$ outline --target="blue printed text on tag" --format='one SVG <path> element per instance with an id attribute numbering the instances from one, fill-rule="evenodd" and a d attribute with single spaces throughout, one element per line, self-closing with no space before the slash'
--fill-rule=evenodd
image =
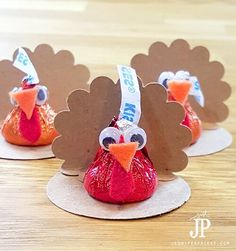
<path id="1" fill-rule="evenodd" d="M 26 66 L 27 65 L 29 61 L 27 57 L 27 55 L 26 57 L 23 53 L 19 53 L 17 56 L 17 61 L 21 63 Z"/>
<path id="2" fill-rule="evenodd" d="M 136 106 L 134 104 L 126 103 L 125 103 L 125 105 L 122 118 L 127 120 L 131 122 L 135 121 L 134 120 L 134 118 L 136 111 Z"/>
<path id="3" fill-rule="evenodd" d="M 136 92 L 135 91 L 135 89 L 133 79 L 130 68 L 128 68 L 124 66 L 121 69 L 122 71 L 125 85 L 128 86 L 128 91 L 132 93 Z"/>

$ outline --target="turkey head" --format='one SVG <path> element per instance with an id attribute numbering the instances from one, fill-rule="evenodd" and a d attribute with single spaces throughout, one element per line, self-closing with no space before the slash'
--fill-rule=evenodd
<path id="1" fill-rule="evenodd" d="M 90 75 L 89 70 L 85 65 L 75 63 L 74 55 L 68 50 L 61 50 L 57 51 L 51 46 L 47 44 L 38 44 L 34 50 L 27 48 L 23 48 L 26 52 L 35 69 L 37 70 L 38 77 L 43 84 L 47 87 L 50 93 L 50 104 L 56 112 L 61 111 L 67 108 L 66 102 L 66 98 L 73 89 L 82 88 L 88 89 L 89 88 L 87 83 Z M 18 83 L 20 83 L 25 74 L 25 73 L 15 67 L 13 64 L 16 59 L 19 52 L 19 47 L 13 54 L 11 60 L 0 60 L 0 82 L 3 88 L 0 94 L 0 122 L 6 117 L 7 111 L 10 111 L 11 107 L 8 101 L 8 97 L 5 93 L 13 88 Z"/>
<path id="2" fill-rule="evenodd" d="M 185 112 L 185 117 L 182 123 L 184 125 L 188 127 L 191 131 L 192 135 L 192 139 L 191 144 L 195 143 L 200 137 L 201 136 L 202 128 L 201 122 L 199 118 L 191 106 L 188 100 L 188 97 L 190 92 L 193 88 L 194 84 L 196 85 L 198 82 L 195 77 L 190 77 L 189 73 L 184 71 L 179 71 L 175 74 L 171 72 L 162 72 L 159 78 L 158 82 L 164 86 L 167 89 L 168 93 L 168 100 L 170 101 L 174 101 L 178 102 L 183 105 Z M 199 84 L 198 83 L 198 88 L 200 88 Z"/>

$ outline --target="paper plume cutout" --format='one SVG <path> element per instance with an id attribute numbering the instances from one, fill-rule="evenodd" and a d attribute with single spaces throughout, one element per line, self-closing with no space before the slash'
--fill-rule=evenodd
<path id="1" fill-rule="evenodd" d="M 182 150 L 190 144 L 192 136 L 191 135 L 191 131 L 186 127 L 180 124 L 184 118 L 184 111 L 181 105 L 175 102 L 167 102 L 167 93 L 164 87 L 156 83 L 151 83 L 142 89 L 141 98 L 142 96 L 142 114 L 140 123 L 140 127 L 146 131 L 147 137 L 147 147 L 148 153 L 159 175 L 162 179 L 171 177 L 172 173 L 181 171 L 187 166 L 188 158 Z"/>
<path id="2" fill-rule="evenodd" d="M 71 93 L 68 99 L 68 103 L 69 111 L 63 111 L 56 116 L 54 124 L 60 135 L 54 142 L 52 149 L 56 157 L 65 160 L 62 166 L 62 172 L 67 174 L 74 175 L 78 174 L 79 170 L 87 168 L 90 163 L 92 162 L 95 157 L 96 152 L 100 146 L 98 140 L 100 132 L 109 125 L 114 115 L 117 115 L 119 110 L 120 100 L 121 100 L 119 86 L 114 84 L 111 79 L 104 77 L 98 77 L 92 81 L 89 93 L 85 90 L 77 90 Z"/>

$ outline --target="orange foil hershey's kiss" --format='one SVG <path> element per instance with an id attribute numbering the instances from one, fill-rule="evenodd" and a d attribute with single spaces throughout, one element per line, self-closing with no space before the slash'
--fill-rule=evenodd
<path id="1" fill-rule="evenodd" d="M 21 108 L 17 106 L 13 109 L 4 122 L 2 129 L 2 133 L 7 142 L 17 145 L 28 146 L 34 146 L 47 145 L 51 144 L 53 140 L 58 134 L 54 127 L 53 122 L 54 124 L 54 118 L 56 114 L 50 106 L 50 105 L 46 103 L 45 105 L 39 106 L 36 105 L 35 108 L 38 113 L 41 132 L 40 136 L 37 141 L 33 143 L 24 138 L 21 133 L 19 129 L 21 112 L 22 112 Z"/>

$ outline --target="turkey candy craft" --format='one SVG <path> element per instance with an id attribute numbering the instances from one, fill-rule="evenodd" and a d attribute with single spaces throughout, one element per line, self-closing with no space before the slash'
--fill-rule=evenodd
<path id="1" fill-rule="evenodd" d="M 188 100 L 188 97 L 190 93 L 198 99 L 202 106 L 204 105 L 204 99 L 200 87 L 198 80 L 195 76 L 190 76 L 189 72 L 185 71 L 179 71 L 175 74 L 172 72 L 162 72 L 158 79 L 158 83 L 162 84 L 168 91 L 168 101 L 176 101 L 183 105 L 185 112 L 185 117 L 182 124 L 188 127 L 191 131 L 192 135 L 192 139 L 191 144 L 195 143 L 201 136 L 202 128 L 201 122 L 199 118 L 191 106 Z"/>
<path id="2" fill-rule="evenodd" d="M 155 190 L 157 185 L 157 173 L 149 157 L 145 147 L 146 141 L 146 133 L 142 128 L 132 125 L 125 130 L 121 131 L 117 125 L 123 121 L 114 119 L 110 126 L 104 129 L 99 136 L 99 140 L 101 147 L 98 151 L 94 160 L 90 166 L 89 166 L 84 178 L 84 184 L 85 188 L 91 196 L 102 201 L 113 203 L 125 203 L 139 201 L 149 198 Z"/>
<path id="3" fill-rule="evenodd" d="M 76 64 L 72 53 L 67 50 L 62 50 L 55 52 L 51 46 L 46 44 L 40 44 L 32 51 L 27 48 L 18 48 L 13 54 L 13 60 L 0 60 L 0 81 L 2 84 L 2 91 L 0 93 L 0 120 L 5 119 L 4 125 L 0 124 L 2 128 L 0 136 L 0 158 L 11 159 L 41 159 L 55 157 L 51 150 L 51 144 L 57 133 L 54 127 L 54 123 L 55 111 L 60 111 L 66 109 L 66 96 L 73 90 L 79 87 L 86 88 L 89 77 L 89 70 L 85 65 Z M 6 112 L 11 110 L 11 106 L 6 94 L 16 83 L 20 83 L 19 87 L 14 88 L 10 93 L 11 102 L 14 107 L 6 119 Z M 48 89 L 50 93 L 50 103 L 48 103 Z"/>
<path id="4" fill-rule="evenodd" d="M 54 142 L 52 148 L 56 157 L 64 160 L 61 170 L 48 183 L 47 192 L 49 199 L 60 208 L 75 214 L 98 218 L 117 219 L 143 218 L 168 212 L 183 205 L 190 198 L 190 189 L 188 185 L 182 178 L 175 176 L 172 172 L 178 172 L 186 167 L 188 160 L 182 149 L 190 143 L 191 139 L 190 130 L 180 124 L 184 116 L 184 111 L 181 105 L 175 102 L 168 103 L 166 90 L 161 85 L 151 84 L 143 88 L 139 79 L 139 84 L 141 93 L 142 115 L 139 123 L 131 123 L 119 115 L 119 106 L 121 98 L 120 87 L 120 81 L 116 84 L 110 79 L 106 77 L 98 77 L 90 84 L 90 91 L 78 90 L 72 92 L 68 98 L 68 104 L 69 110 L 59 113 L 55 119 L 55 126 L 60 135 Z M 133 113 L 131 109 L 127 114 Z"/>
<path id="5" fill-rule="evenodd" d="M 158 82 L 164 86 L 168 91 L 168 97 L 169 101 L 176 101 L 182 104 L 185 110 L 186 116 L 182 123 L 192 130 L 192 140 L 190 146 L 184 149 L 188 156 L 201 156 L 215 153 L 224 149 L 230 146 L 232 142 L 232 135 L 224 128 L 217 123 L 223 122 L 229 115 L 229 110 L 224 102 L 229 98 L 231 91 L 229 84 L 222 80 L 224 73 L 224 67 L 219 61 L 211 61 L 208 49 L 202 46 L 198 46 L 191 48 L 187 41 L 178 38 L 169 45 L 159 41 L 155 42 L 149 47 L 147 55 L 140 53 L 134 56 L 131 60 L 131 65 L 136 71 L 143 81 L 144 86 L 151 82 Z"/>
<path id="6" fill-rule="evenodd" d="M 21 87 L 16 87 L 9 93 L 11 102 L 14 107 L 12 111 L 8 115 L 5 120 L 2 127 L 2 134 L 6 141 L 12 144 L 22 146 L 42 146 L 51 144 L 53 140 L 57 135 L 57 133 L 54 127 L 54 118 L 56 114 L 47 102 L 48 100 L 48 92 L 47 87 L 39 84 L 32 84 L 28 82 L 28 79 L 24 79 L 21 84 Z"/>

